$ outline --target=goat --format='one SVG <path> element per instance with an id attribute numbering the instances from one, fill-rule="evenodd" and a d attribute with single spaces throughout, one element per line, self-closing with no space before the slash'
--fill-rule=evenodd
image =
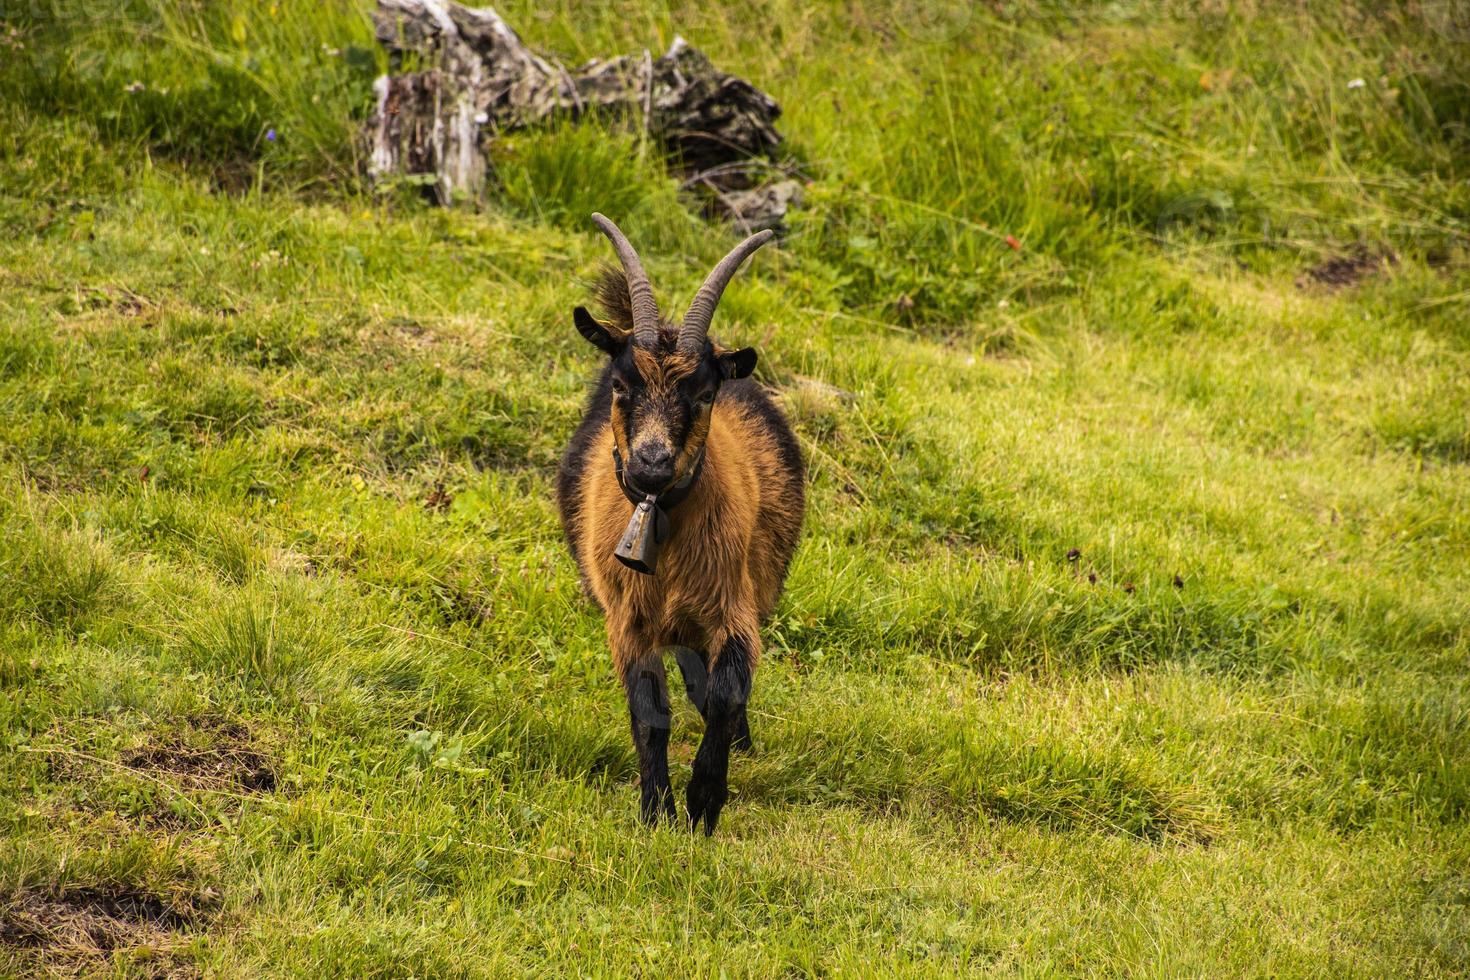
<path id="1" fill-rule="evenodd" d="M 642 263 L 623 233 L 600 213 L 591 218 L 612 243 L 623 270 L 605 269 L 596 291 L 607 320 L 597 320 L 582 306 L 573 311 L 578 333 L 609 356 L 558 468 L 558 503 L 563 529 L 585 585 L 604 613 L 614 667 L 625 689 L 640 774 L 640 816 L 647 825 L 677 818 L 666 756 L 671 725 L 663 652 L 673 646 L 689 697 L 706 721 L 686 797 L 690 827 L 712 834 L 726 798 L 730 751 L 752 748 L 746 709 L 761 650 L 759 629 L 780 595 L 804 515 L 804 465 L 798 444 L 780 409 L 750 376 L 758 359 L 754 348 L 729 349 L 708 340 L 709 325 L 724 288 L 745 259 L 773 236 L 766 230 L 744 240 L 712 270 L 678 327 L 661 319 Z"/>

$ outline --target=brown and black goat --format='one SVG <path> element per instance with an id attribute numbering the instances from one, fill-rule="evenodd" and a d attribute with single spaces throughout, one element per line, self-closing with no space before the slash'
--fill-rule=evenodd
<path id="1" fill-rule="evenodd" d="M 751 747 L 746 708 L 761 649 L 759 627 L 777 603 L 804 514 L 804 472 L 799 446 L 779 408 L 750 376 L 757 358 L 753 348 L 730 350 L 708 340 L 709 325 L 724 289 L 744 259 L 772 237 L 768 230 L 747 238 L 713 269 L 678 326 L 660 319 L 648 278 L 626 236 L 607 218 L 594 213 L 593 220 L 613 244 L 623 271 L 606 270 L 597 288 L 605 322 L 578 306 L 573 319 L 582 336 L 609 356 L 558 471 L 558 503 L 567 540 L 587 586 L 604 612 L 614 666 L 625 688 L 640 771 L 641 817 L 648 823 L 677 818 L 666 757 L 671 717 L 662 655 L 675 651 L 688 694 L 706 722 L 686 796 L 690 825 L 712 834 L 725 800 L 730 751 Z"/>

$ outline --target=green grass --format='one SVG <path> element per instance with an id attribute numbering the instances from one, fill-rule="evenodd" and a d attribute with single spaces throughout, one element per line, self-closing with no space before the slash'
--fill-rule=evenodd
<path id="1" fill-rule="evenodd" d="M 637 826 L 634 759 L 598 616 L 582 596 L 551 505 L 552 473 L 597 360 L 569 323 L 607 249 L 584 212 L 608 210 L 641 246 L 664 300 L 681 303 L 734 236 L 699 222 L 637 136 L 576 126 L 514 136 L 496 148 L 498 191 L 482 210 L 446 212 L 359 185 L 353 139 L 379 59 L 358 5 L 135 1 L 122 17 L 84 3 L 22 4 L 0 39 L 0 803 L 0 973 L 46 968 L 137 975 L 190 965 L 219 976 L 962 974 L 1460 976 L 1470 968 L 1470 128 L 1466 38 L 1436 5 L 1253 4 L 954 4 L 933 30 L 898 29 L 911 4 L 498 4 L 529 41 L 570 61 L 667 44 L 676 31 L 781 100 L 792 159 L 813 181 L 782 249 L 761 254 L 726 296 L 716 333 L 761 348 L 760 378 L 780 390 L 811 462 L 809 521 L 757 680 L 752 722 L 759 754 L 734 762 L 731 803 L 713 840 Z M 107 952 L 14 939 L 37 905 L 91 895 L 146 904 L 169 929 Z M 1344 289 L 1298 282 L 1307 268 L 1360 247 L 1398 260 Z M 699 718 L 680 705 L 672 755 L 676 788 L 687 780 Z M 231 780 L 241 752 L 270 763 L 271 790 Z M 138 762 L 162 745 L 175 768 Z"/>

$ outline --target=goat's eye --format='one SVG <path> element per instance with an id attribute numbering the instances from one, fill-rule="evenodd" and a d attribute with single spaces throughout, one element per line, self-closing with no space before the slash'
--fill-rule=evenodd
<path id="1" fill-rule="evenodd" d="M 715 391 L 711 390 L 702 393 L 698 396 L 697 400 L 700 405 L 705 406 L 709 405 L 715 400 Z"/>
<path id="2" fill-rule="evenodd" d="M 614 378 L 612 381 L 612 389 L 615 394 L 620 395 L 627 395 L 627 385 L 620 379 Z"/>

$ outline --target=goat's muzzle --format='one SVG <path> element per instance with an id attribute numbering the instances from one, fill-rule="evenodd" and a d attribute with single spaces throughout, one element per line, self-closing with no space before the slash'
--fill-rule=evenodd
<path id="1" fill-rule="evenodd" d="M 684 500 L 704 467 L 704 452 L 702 447 L 683 476 L 672 485 L 657 493 L 649 493 L 632 485 L 628 479 L 621 454 L 615 446 L 612 453 L 617 480 L 625 496 L 635 507 L 614 554 L 624 565 L 642 574 L 654 574 L 660 545 L 671 536 L 668 512 Z"/>

